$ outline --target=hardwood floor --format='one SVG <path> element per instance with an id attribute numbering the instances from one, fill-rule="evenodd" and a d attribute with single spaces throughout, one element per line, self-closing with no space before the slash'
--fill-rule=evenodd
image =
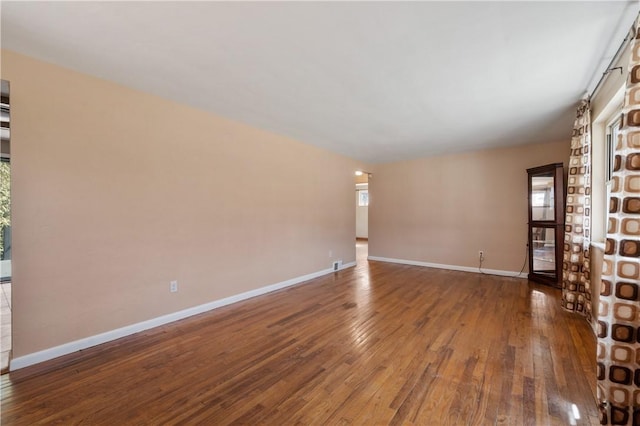
<path id="1" fill-rule="evenodd" d="M 2 425 L 51 424 L 250 424 L 291 425 L 295 424 L 494 425 L 598 424 L 595 397 L 595 339 L 584 319 L 560 310 L 559 291 L 522 280 L 378 262 L 363 262 L 357 266 L 301 285 L 219 309 L 42 364 L 2 376 Z M 572 403 L 579 411 L 580 419 L 574 419 Z"/>

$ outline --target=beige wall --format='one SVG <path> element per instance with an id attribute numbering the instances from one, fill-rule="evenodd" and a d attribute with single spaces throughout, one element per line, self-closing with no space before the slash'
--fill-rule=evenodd
<path id="1" fill-rule="evenodd" d="M 628 66 L 631 55 L 631 45 L 629 42 L 621 53 L 617 61 L 611 65 L 611 68 L 621 67 L 623 70 L 615 70 L 608 73 L 598 89 L 598 90 L 591 102 L 592 120 L 597 120 L 606 108 L 611 100 L 626 81 L 628 74 Z"/>
<path id="2" fill-rule="evenodd" d="M 366 173 L 361 174 L 363 175 L 355 176 L 355 182 L 356 184 L 361 183 L 368 183 L 368 174 Z"/>
<path id="3" fill-rule="evenodd" d="M 570 144 L 569 140 L 561 142 L 519 146 L 420 159 L 376 166 L 375 176 L 369 181 L 371 197 L 369 212 L 369 255 L 374 256 L 475 268 L 478 264 L 478 250 L 485 251 L 484 268 L 509 271 L 519 271 L 524 260 L 527 237 L 527 168 L 558 162 L 568 163 Z"/>
<path id="4" fill-rule="evenodd" d="M 13 189 L 14 286 L 13 291 L 13 358 L 166 314 L 332 267 L 332 260 L 354 261 L 355 222 L 353 204 L 354 170 L 368 167 L 350 159 L 208 113 L 4 50 L 2 54 L 2 78 L 11 82 Z M 179 293 L 169 293 L 169 280 L 179 281 Z"/>

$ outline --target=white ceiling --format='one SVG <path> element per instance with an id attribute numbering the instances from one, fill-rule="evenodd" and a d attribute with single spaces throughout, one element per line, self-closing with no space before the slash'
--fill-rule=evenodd
<path id="1" fill-rule="evenodd" d="M 505 145 L 569 139 L 576 102 L 595 85 L 638 13 L 638 1 L 500 2 L 30 2 L 1 2 L 3 47 L 209 111 L 368 162 L 385 162 L 420 156 Z"/>

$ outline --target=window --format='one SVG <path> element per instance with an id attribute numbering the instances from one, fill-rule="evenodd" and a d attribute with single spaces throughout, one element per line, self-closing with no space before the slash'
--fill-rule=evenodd
<path id="1" fill-rule="evenodd" d="M 605 172 L 604 177 L 605 190 L 604 207 L 602 215 L 604 220 L 604 225 L 603 232 L 606 232 L 608 220 L 609 220 L 609 210 L 607 204 L 610 197 L 615 160 L 615 149 L 622 122 L 620 112 L 619 110 L 607 123 L 605 129 L 606 139 L 605 139 L 604 168 Z"/>
<path id="2" fill-rule="evenodd" d="M 591 192 L 591 241 L 602 245 L 606 239 L 606 233 L 608 226 L 609 195 L 612 183 L 613 167 L 615 159 L 615 147 L 621 126 L 621 116 L 625 92 L 624 84 L 620 82 L 619 88 L 608 101 L 604 99 L 599 101 L 601 106 L 600 111 L 593 111 L 592 120 L 592 145 L 591 158 L 592 162 L 591 177 L 592 181 Z"/>
<path id="3" fill-rule="evenodd" d="M 606 142 L 605 175 L 605 182 L 609 182 L 613 178 L 613 173 L 615 157 L 615 146 L 619 133 L 621 129 L 621 119 L 618 115 L 618 118 L 612 121 L 607 125 L 606 132 Z"/>
<path id="4" fill-rule="evenodd" d="M 358 193 L 358 206 L 368 206 L 369 204 L 368 190 L 359 190 Z"/>

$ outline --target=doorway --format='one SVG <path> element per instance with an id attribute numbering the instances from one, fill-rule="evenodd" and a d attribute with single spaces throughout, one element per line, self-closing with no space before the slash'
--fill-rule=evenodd
<path id="1" fill-rule="evenodd" d="M 369 189 L 369 173 L 358 171 L 357 170 L 355 178 L 355 190 L 356 238 L 356 259 L 357 263 L 367 260 L 368 252 L 368 227 Z"/>
<path id="2" fill-rule="evenodd" d="M 0 216 L 0 336 L 0 371 L 5 374 L 8 370 L 12 345 L 11 328 L 12 311 L 11 298 L 11 246 L 11 228 L 10 177 L 11 173 L 10 158 L 10 119 L 9 82 L 2 79 L 0 98 Z"/>

